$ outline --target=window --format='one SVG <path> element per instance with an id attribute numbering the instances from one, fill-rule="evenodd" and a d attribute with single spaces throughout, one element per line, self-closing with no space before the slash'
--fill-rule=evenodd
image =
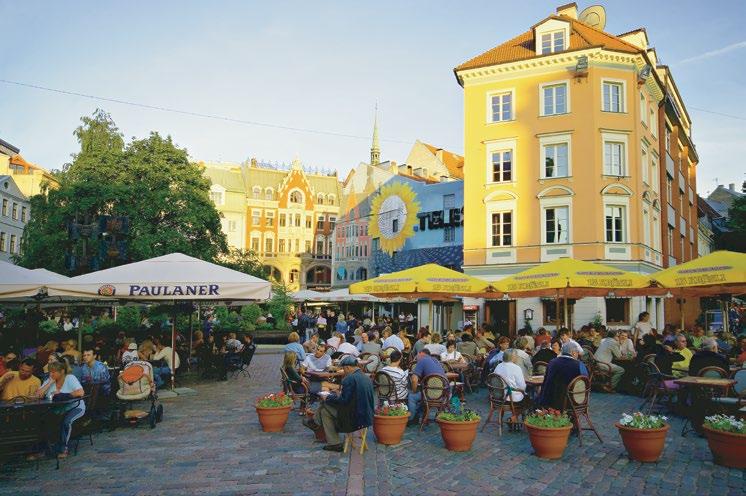
<path id="1" fill-rule="evenodd" d="M 213 203 L 217 205 L 223 205 L 223 192 L 217 191 L 210 191 L 210 198 Z M 3 215 L 7 215 L 7 200 L 3 200 Z"/>
<path id="2" fill-rule="evenodd" d="M 658 216 L 654 214 L 653 219 L 653 248 L 658 251 L 662 250 L 661 249 L 660 236 L 661 238 L 660 222 Z"/>
<path id="3" fill-rule="evenodd" d="M 605 209 L 605 222 L 606 242 L 613 243 L 621 243 L 625 242 L 625 231 L 624 227 L 625 221 L 624 217 L 625 209 L 623 206 L 611 205 L 607 205 Z"/>
<path id="4" fill-rule="evenodd" d="M 260 225 L 261 221 L 260 218 L 261 212 L 259 211 L 252 211 L 252 226 L 256 226 Z"/>
<path id="5" fill-rule="evenodd" d="M 21 209 L 21 220 L 22 222 L 26 222 L 27 218 L 27 207 L 23 206 Z"/>
<path id="6" fill-rule="evenodd" d="M 553 144 L 544 145 L 543 149 L 544 157 L 544 177 L 548 178 L 563 177 L 568 177 L 568 143 L 555 143 Z"/>
<path id="7" fill-rule="evenodd" d="M 568 243 L 569 225 L 569 207 L 554 207 L 545 209 L 545 239 L 546 244 L 559 244 Z"/>
<path id="8" fill-rule="evenodd" d="M 625 175 L 624 152 L 624 142 L 605 141 L 604 144 L 604 175 L 621 176 Z"/>
<path id="9" fill-rule="evenodd" d="M 311 251 L 311 241 L 309 240 L 305 240 L 305 251 L 306 253 L 310 253 Z"/>
<path id="10" fill-rule="evenodd" d="M 295 227 L 300 227 L 301 225 L 301 215 L 299 214 L 295 214 Z"/>
<path id="11" fill-rule="evenodd" d="M 10 241 L 9 248 L 8 252 L 12 254 L 17 253 L 16 239 L 17 239 L 16 235 L 11 233 L 10 237 Z M 682 240 L 684 239 L 682 236 Z"/>
<path id="12" fill-rule="evenodd" d="M 273 200 L 274 198 L 273 190 L 269 188 L 268 187 L 265 191 L 265 200 Z"/>
<path id="13" fill-rule="evenodd" d="M 651 182 L 653 190 L 657 193 L 659 190 L 659 182 L 658 169 L 657 160 L 654 155 L 651 160 Z"/>
<path id="14" fill-rule="evenodd" d="M 492 213 L 492 247 L 512 246 L 512 211 L 508 211 L 504 212 Z"/>
<path id="15" fill-rule="evenodd" d="M 646 122 L 647 114 L 646 101 L 645 97 L 643 93 L 641 93 L 640 96 L 640 118 L 643 125 L 647 125 L 647 120 Z"/>
<path id="16" fill-rule="evenodd" d="M 490 96 L 491 110 L 491 118 L 490 122 L 501 122 L 513 120 L 512 106 L 513 107 L 513 92 L 504 92 L 502 93 L 494 94 Z"/>
<path id="17" fill-rule="evenodd" d="M 674 228 L 670 226 L 668 226 L 668 254 L 670 257 L 674 257 Z"/>
<path id="18" fill-rule="evenodd" d="M 623 298 L 608 298 L 605 300 L 606 314 L 606 323 L 612 325 L 629 324 L 629 299 Z"/>
<path id="19" fill-rule="evenodd" d="M 655 137 L 657 136 L 657 128 L 658 124 L 657 119 L 657 114 L 655 108 L 652 103 L 649 114 L 649 126 L 651 134 Z"/>
<path id="20" fill-rule="evenodd" d="M 266 238 L 265 241 L 265 252 L 268 253 L 272 253 L 273 251 L 274 246 L 273 245 L 273 238 Z"/>
<path id="21" fill-rule="evenodd" d="M 364 246 L 363 244 L 364 257 L 367 257 L 368 255 L 368 246 L 366 243 Z"/>
<path id="22" fill-rule="evenodd" d="M 324 224 L 324 219 L 323 215 L 319 215 L 317 218 L 317 224 L 316 226 L 317 230 L 323 230 Z"/>
<path id="23" fill-rule="evenodd" d="M 267 227 L 273 227 L 274 225 L 274 212 L 270 211 L 265 211 L 265 223 Z"/>
<path id="24" fill-rule="evenodd" d="M 543 102 L 542 109 L 543 113 L 542 115 L 547 116 L 567 113 L 567 83 L 543 86 L 542 94 Z"/>
<path id="25" fill-rule="evenodd" d="M 312 220 L 311 216 L 306 216 L 305 219 L 305 225 L 307 229 L 311 229 L 312 227 Z"/>
<path id="26" fill-rule="evenodd" d="M 327 203 L 330 205 L 334 205 L 336 200 L 336 199 L 335 195 L 328 195 L 327 199 Z"/>
<path id="27" fill-rule="evenodd" d="M 374 251 L 378 251 L 380 248 L 380 239 L 378 238 L 374 238 L 373 237 L 371 250 Z"/>
<path id="28" fill-rule="evenodd" d="M 317 204 L 322 205 L 323 205 L 324 201 L 324 197 L 323 194 L 319 193 L 317 196 Z"/>
<path id="29" fill-rule="evenodd" d="M 283 213 L 279 215 L 279 227 L 285 227 L 286 225 L 286 214 Z"/>
<path id="30" fill-rule="evenodd" d="M 18 220 L 18 204 L 14 202 L 12 205 L 12 219 L 14 220 Z"/>
<path id="31" fill-rule="evenodd" d="M 5 252 L 6 250 L 5 245 L 6 247 L 6 233 L 4 232 L 0 232 L 0 252 Z"/>
<path id="32" fill-rule="evenodd" d="M 542 303 L 543 309 L 544 325 L 556 325 L 559 319 L 557 312 L 557 308 L 556 301 L 552 300 L 543 300 Z M 563 307 L 560 304 L 561 311 Z M 570 305 L 570 309 L 574 308 Z"/>
<path id="33" fill-rule="evenodd" d="M 564 31 L 561 30 L 551 32 L 542 34 L 541 39 L 541 55 L 559 52 L 565 50 L 564 35 Z"/>
<path id="34" fill-rule="evenodd" d="M 319 239 L 316 243 L 316 254 L 323 254 L 324 248 L 324 244 L 323 240 Z"/>
<path id="35" fill-rule="evenodd" d="M 667 183 L 666 188 L 667 188 L 666 192 L 667 198 L 668 203 L 671 204 L 673 203 L 672 197 L 673 193 L 673 179 L 667 176 Z"/>
<path id="36" fill-rule="evenodd" d="M 284 253 L 286 249 L 286 243 L 284 239 L 279 239 L 278 242 L 278 250 L 280 253 Z"/>
<path id="37" fill-rule="evenodd" d="M 253 199 L 254 199 L 258 200 L 261 199 L 261 188 L 259 187 L 254 187 L 252 191 Z"/>
<path id="38" fill-rule="evenodd" d="M 643 146 L 641 149 L 641 170 L 642 180 L 644 184 L 649 184 L 649 173 L 647 153 L 647 149 Z"/>
<path id="39" fill-rule="evenodd" d="M 299 277 L 299 271 L 296 269 L 294 269 L 290 271 L 290 283 L 294 283 L 298 281 Z"/>
<path id="40" fill-rule="evenodd" d="M 455 194 L 446 194 L 448 195 L 443 195 L 443 208 L 446 212 L 454 208 L 455 208 Z"/>
<path id="41" fill-rule="evenodd" d="M 608 112 L 615 112 L 619 113 L 624 112 L 623 91 L 624 85 L 620 82 L 615 82 L 603 81 L 603 111 Z"/>
<path id="42" fill-rule="evenodd" d="M 258 253 L 260 248 L 260 242 L 259 238 L 255 237 L 251 238 L 251 249 L 254 253 Z"/>
<path id="43" fill-rule="evenodd" d="M 229 220 L 228 223 L 228 231 L 231 232 L 236 232 L 237 228 L 237 224 L 235 220 Z"/>
<path id="44" fill-rule="evenodd" d="M 643 242 L 644 246 L 651 246 L 650 239 L 650 219 L 649 210 L 646 206 L 643 209 Z"/>
<path id="45" fill-rule="evenodd" d="M 329 229 L 330 231 L 334 231 L 335 230 L 336 222 L 336 217 L 332 216 L 330 216 L 329 219 Z"/>
<path id="46" fill-rule="evenodd" d="M 446 242 L 451 242 L 455 241 L 455 228 L 451 226 L 449 226 L 444 228 L 443 233 L 443 241 Z"/>
<path id="47" fill-rule="evenodd" d="M 392 233 L 398 233 L 399 231 L 399 219 L 397 218 L 392 220 Z"/>
<path id="48" fill-rule="evenodd" d="M 290 198 L 289 196 L 290 203 L 299 204 L 303 203 L 302 194 L 298 191 L 294 191 L 290 193 Z"/>
<path id="49" fill-rule="evenodd" d="M 686 260 L 685 253 L 685 236 L 681 235 L 683 236 L 680 236 L 680 260 L 682 263 Z M 13 236 L 11 236 L 11 246 L 13 246 Z"/>
<path id="50" fill-rule="evenodd" d="M 666 151 L 670 154 L 671 150 L 671 144 L 672 132 L 671 128 L 667 125 L 665 127 L 665 147 Z"/>
<path id="51" fill-rule="evenodd" d="M 492 182 L 510 182 L 512 179 L 512 157 L 513 153 L 512 150 L 504 150 L 500 151 L 496 151 L 492 153 Z"/>

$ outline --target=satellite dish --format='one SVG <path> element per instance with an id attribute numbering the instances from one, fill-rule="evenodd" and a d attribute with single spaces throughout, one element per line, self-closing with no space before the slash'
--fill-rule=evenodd
<path id="1" fill-rule="evenodd" d="M 587 8 L 582 11 L 579 16 L 579 20 L 585 24 L 602 31 L 604 30 L 606 22 L 606 13 L 604 7 L 600 5 L 595 5 Z"/>

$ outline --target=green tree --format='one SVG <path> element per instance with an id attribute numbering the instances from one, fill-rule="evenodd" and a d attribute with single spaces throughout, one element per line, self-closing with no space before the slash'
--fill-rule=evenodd
<path id="1" fill-rule="evenodd" d="M 268 279 L 268 272 L 267 267 L 263 265 L 255 253 L 249 250 L 242 250 L 235 248 L 230 248 L 226 254 L 218 258 L 217 263 L 225 267 L 247 274 L 264 279 Z"/>
<path id="2" fill-rule="evenodd" d="M 30 268 L 42 267 L 59 272 L 65 272 L 65 253 L 72 248 L 67 231 L 68 221 L 91 222 L 99 215 L 116 215 L 129 217 L 128 260 L 137 261 L 178 251 L 204 260 L 214 261 L 227 250 L 226 240 L 221 228 L 219 215 L 209 197 L 209 180 L 204 177 L 202 167 L 189 161 L 187 151 L 176 146 L 170 137 L 163 137 L 154 132 L 147 138 L 126 143 L 110 116 L 99 109 L 90 117 L 84 117 L 74 133 L 81 147 L 80 151 L 58 176 L 60 187 L 31 198 L 31 207 L 33 214 L 22 239 L 22 254 L 16 259 L 20 265 Z"/>
<path id="3" fill-rule="evenodd" d="M 730 230 L 725 232 L 720 233 L 716 240 L 717 248 L 740 252 L 746 252 L 746 196 L 742 196 L 735 199 L 729 210 L 727 226 Z"/>

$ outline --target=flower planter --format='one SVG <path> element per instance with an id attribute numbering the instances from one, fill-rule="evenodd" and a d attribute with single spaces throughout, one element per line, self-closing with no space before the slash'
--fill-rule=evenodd
<path id="1" fill-rule="evenodd" d="M 374 415 L 373 428 L 378 443 L 386 445 L 395 445 L 400 443 L 408 421 L 408 415 L 396 416 Z"/>
<path id="2" fill-rule="evenodd" d="M 258 418 L 264 432 L 282 432 L 287 421 L 292 405 L 284 407 L 264 408 L 257 406 L 255 407 L 257 412 Z"/>
<path id="3" fill-rule="evenodd" d="M 564 427 L 552 428 L 537 427 L 524 423 L 529 435 L 529 439 L 537 457 L 548 459 L 557 459 L 561 458 L 567 444 L 572 425 Z"/>
<path id="4" fill-rule="evenodd" d="M 746 469 L 746 434 L 741 434 L 716 430 L 703 426 L 710 450 L 712 452 L 715 463 L 724 466 L 734 468 Z"/>
<path id="5" fill-rule="evenodd" d="M 481 419 L 469 421 L 450 421 L 435 419 L 439 425 L 441 433 L 446 449 L 453 451 L 461 452 L 470 450 L 473 442 L 476 437 L 477 429 Z"/>
<path id="6" fill-rule="evenodd" d="M 641 429 L 628 427 L 617 423 L 615 425 L 618 429 L 624 445 L 630 459 L 642 462 L 657 462 L 660 458 L 665 445 L 665 439 L 670 426 L 666 424 L 664 427 L 653 429 Z"/>

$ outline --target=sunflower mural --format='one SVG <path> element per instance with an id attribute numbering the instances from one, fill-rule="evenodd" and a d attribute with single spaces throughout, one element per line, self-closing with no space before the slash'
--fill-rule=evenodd
<path id="1" fill-rule="evenodd" d="M 414 234 L 413 228 L 417 220 L 417 214 L 421 205 L 416 201 L 416 195 L 409 185 L 401 182 L 381 186 L 379 193 L 373 199 L 371 203 L 371 220 L 369 224 L 369 233 L 372 238 L 379 238 L 380 249 L 390 255 L 403 247 L 407 239 Z"/>

